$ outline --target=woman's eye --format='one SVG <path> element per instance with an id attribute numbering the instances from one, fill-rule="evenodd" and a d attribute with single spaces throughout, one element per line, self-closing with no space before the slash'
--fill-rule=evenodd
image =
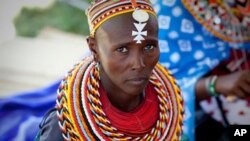
<path id="1" fill-rule="evenodd" d="M 119 52 L 124 53 L 128 52 L 128 49 L 125 47 L 122 47 L 115 49 Z"/>
<path id="2" fill-rule="evenodd" d="M 148 45 L 144 47 L 144 49 L 147 53 L 148 52 L 154 49 L 156 47 L 153 45 Z"/>

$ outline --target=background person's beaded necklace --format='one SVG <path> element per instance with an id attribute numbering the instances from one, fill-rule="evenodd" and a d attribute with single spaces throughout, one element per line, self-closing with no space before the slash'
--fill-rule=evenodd
<path id="1" fill-rule="evenodd" d="M 182 0 L 182 1 L 184 5 L 190 13 L 194 16 L 196 20 L 200 23 L 209 31 L 217 37 L 229 42 L 242 42 L 249 41 L 250 39 L 250 28 L 248 28 L 250 24 L 250 1 L 246 0 L 245 1 L 235 0 L 230 1 L 218 0 L 210 0 L 212 1 L 204 0 Z"/>
<path id="2" fill-rule="evenodd" d="M 180 94 L 180 91 L 171 75 L 161 66 L 157 64 L 153 72 L 148 85 L 152 85 L 155 91 L 154 95 L 158 101 L 158 108 L 159 110 L 158 117 L 151 129 L 142 133 L 131 133 L 133 136 L 128 133 L 121 132 L 117 127 L 113 125 L 104 111 L 100 98 L 103 93 L 99 92 L 100 83 L 98 70 L 95 63 L 91 57 L 85 59 L 75 66 L 63 80 L 58 91 L 57 108 L 58 112 L 57 113 L 59 121 L 59 125 L 64 139 L 67 140 L 177 140 L 180 138 L 183 118 L 183 101 Z M 148 96 L 148 92 L 144 93 Z"/>

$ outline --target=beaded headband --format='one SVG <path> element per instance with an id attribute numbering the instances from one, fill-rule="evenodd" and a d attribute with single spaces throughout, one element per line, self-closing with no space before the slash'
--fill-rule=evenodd
<path id="1" fill-rule="evenodd" d="M 95 2 L 91 4 L 89 8 L 87 9 L 86 14 L 88 18 L 89 27 L 90 31 L 90 37 L 94 37 L 97 29 L 102 24 L 109 19 L 115 16 L 116 16 L 130 12 L 131 12 L 140 11 L 135 13 L 137 13 L 138 14 L 133 14 L 133 18 L 138 22 L 141 23 L 147 21 L 148 19 L 147 17 L 149 12 L 150 13 L 156 16 L 156 14 L 153 9 L 149 0 L 96 0 Z M 134 32 L 133 31 L 132 36 L 138 35 L 135 37 L 138 43 L 140 40 L 144 40 L 143 39 L 142 35 L 145 35 L 145 32 L 140 34 L 138 37 L 139 30 L 143 30 L 140 28 L 145 28 L 143 27 L 138 27 L 138 25 L 135 25 L 138 31 L 137 31 L 138 33 Z M 134 18 L 138 17 L 137 18 L 137 19 Z"/>

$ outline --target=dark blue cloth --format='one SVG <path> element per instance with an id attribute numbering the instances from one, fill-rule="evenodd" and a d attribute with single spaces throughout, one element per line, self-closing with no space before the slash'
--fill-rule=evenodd
<path id="1" fill-rule="evenodd" d="M 58 120 L 56 112 L 56 108 L 54 108 L 49 111 L 48 111 L 41 122 L 39 126 L 40 130 L 36 138 L 36 141 L 63 141 L 64 139 L 62 135 L 62 133 L 59 127 Z"/>
<path id="2" fill-rule="evenodd" d="M 33 141 L 38 132 L 39 128 L 39 123 L 41 122 L 42 118 L 47 111 L 55 106 L 56 102 L 56 92 L 59 86 L 60 80 L 47 87 L 37 90 L 29 92 L 25 92 L 17 94 L 14 96 L 2 98 L 0 100 L 0 141 L 8 141 L 12 140 L 17 141 Z"/>

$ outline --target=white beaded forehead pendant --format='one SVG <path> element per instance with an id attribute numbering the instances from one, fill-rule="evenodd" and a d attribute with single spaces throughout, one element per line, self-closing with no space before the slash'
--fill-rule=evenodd
<path id="1" fill-rule="evenodd" d="M 145 30 L 144 32 L 143 30 L 147 23 L 146 23 L 149 19 L 149 15 L 146 11 L 136 8 L 134 12 L 132 14 L 133 19 L 139 23 L 135 23 L 134 21 L 134 26 L 135 26 L 137 31 L 132 31 L 132 36 L 135 36 L 134 39 L 135 40 L 137 44 L 141 44 L 142 43 L 141 41 L 146 39 L 142 36 L 147 36 L 147 31 Z"/>

